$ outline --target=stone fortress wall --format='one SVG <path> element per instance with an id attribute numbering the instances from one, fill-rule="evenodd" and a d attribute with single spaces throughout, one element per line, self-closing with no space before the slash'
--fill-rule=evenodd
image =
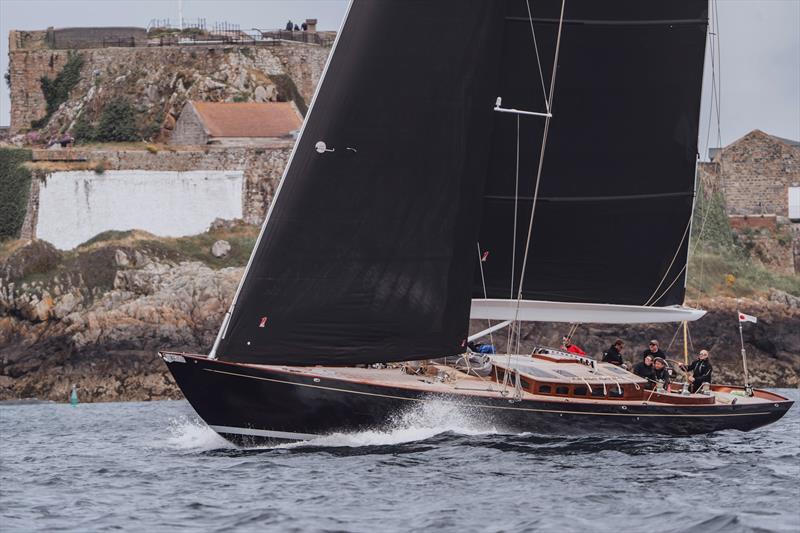
<path id="1" fill-rule="evenodd" d="M 266 101 L 289 97 L 306 105 L 310 103 L 331 47 L 280 40 L 269 44 L 228 43 L 122 47 L 90 47 L 103 39 L 132 38 L 140 42 L 142 37 L 136 28 L 51 28 L 41 31 L 10 31 L 9 64 L 11 108 L 10 137 L 29 130 L 31 122 L 45 116 L 46 104 L 39 80 L 44 76 L 55 79 L 74 50 L 59 49 L 58 43 L 72 44 L 85 61 L 78 84 L 38 136 L 45 139 L 70 129 L 82 112 L 96 111 L 113 98 L 123 97 L 131 101 L 143 117 L 163 117 L 161 140 L 169 139 L 181 110 L 187 100 L 222 101 Z M 138 197 L 150 207 L 161 201 L 160 188 L 180 190 L 202 189 L 191 202 L 173 202 L 176 216 L 197 218 L 197 208 L 209 212 L 207 216 L 230 217 L 233 212 L 251 224 L 261 224 L 292 149 L 293 140 L 273 140 L 265 146 L 212 146 L 130 147 L 107 145 L 54 150 L 34 149 L 35 174 L 28 201 L 27 213 L 21 234 L 23 238 L 44 237 L 59 215 L 57 211 L 76 201 L 74 191 L 80 190 L 80 201 L 92 209 L 91 218 L 74 212 L 74 226 L 59 247 L 69 247 L 97 224 L 107 229 L 131 229 L 115 226 L 105 204 L 115 204 L 133 219 L 150 216 L 127 200 L 133 190 L 148 189 Z M 230 176 L 237 175 L 242 193 L 215 206 L 210 197 Z M 232 210 L 231 202 L 239 202 L 241 206 Z M 126 176 L 130 184 L 118 181 Z"/>
<path id="2" fill-rule="evenodd" d="M 789 188 L 800 187 L 800 147 L 796 141 L 779 138 L 755 129 L 721 150 L 716 150 L 711 161 L 698 164 L 698 175 L 707 192 L 721 192 L 725 200 L 725 207 L 733 230 L 752 248 L 754 256 L 776 270 L 789 274 L 800 274 L 800 223 L 789 219 Z"/>
<path id="3" fill-rule="evenodd" d="M 62 106 L 50 122 L 57 128 L 66 129 L 83 109 L 91 107 L 104 98 L 123 96 L 131 100 L 146 116 L 164 116 L 164 125 L 168 130 L 187 100 L 232 101 L 235 97 L 255 100 L 257 89 L 262 95 L 286 91 L 286 87 L 276 88 L 285 79 L 290 79 L 306 104 L 310 102 L 329 52 L 330 47 L 287 41 L 277 41 L 268 45 L 254 45 L 231 43 L 158 46 L 90 48 L 77 50 L 85 60 L 80 81 L 72 92 L 70 100 Z M 9 37 L 9 65 L 11 109 L 10 136 L 31 128 L 31 122 L 45 116 L 46 104 L 40 81 L 43 75 L 53 79 L 62 69 L 73 50 L 49 48 L 46 31 L 31 32 L 11 31 Z"/>
<path id="4" fill-rule="evenodd" d="M 192 220 L 222 218 L 242 218 L 245 222 L 258 225 L 262 222 L 281 177 L 293 145 L 293 141 L 285 141 L 269 147 L 186 147 L 182 149 L 161 151 L 104 149 L 98 150 L 71 149 L 54 151 L 33 150 L 34 165 L 59 161 L 61 169 L 52 171 L 38 170 L 32 182 L 27 211 L 21 238 L 48 237 L 42 234 L 59 215 L 65 203 L 75 203 L 74 192 L 79 189 L 81 202 L 91 205 L 114 205 L 117 212 L 103 210 L 93 214 L 95 220 L 81 216 L 73 217 L 76 226 L 61 238 L 56 238 L 52 243 L 60 248 L 72 248 L 75 235 L 85 236 L 88 227 L 103 225 L 104 229 L 133 229 L 114 225 L 117 220 L 142 220 L 141 228 L 163 236 L 173 236 L 203 232 L 205 228 L 175 233 L 166 228 L 147 226 L 152 207 L 163 203 L 163 190 L 187 188 L 187 179 L 198 182 L 198 188 L 208 190 L 187 194 L 185 202 L 173 201 L 170 206 L 170 217 L 181 217 Z M 241 183 L 240 206 L 231 206 L 231 197 L 214 203 L 214 196 L 219 194 L 219 182 L 234 175 L 238 176 L 236 183 Z M 113 186 L 126 176 L 132 181 L 129 187 Z M 131 200 L 130 187 L 135 187 L 140 206 Z M 61 205 L 55 202 L 54 193 L 61 196 Z M 104 172 L 95 171 L 99 164 Z M 103 195 L 96 199 L 92 195 Z"/>

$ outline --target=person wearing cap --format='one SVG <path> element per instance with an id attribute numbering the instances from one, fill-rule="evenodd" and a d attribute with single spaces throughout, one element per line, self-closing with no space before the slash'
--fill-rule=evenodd
<path id="1" fill-rule="evenodd" d="M 618 366 L 624 366 L 624 362 L 621 353 L 624 347 L 624 343 L 621 339 L 617 339 L 611 347 L 603 354 L 602 361 L 608 363 Z"/>
<path id="2" fill-rule="evenodd" d="M 565 335 L 562 340 L 562 349 L 568 352 L 573 353 L 579 355 L 584 355 L 587 353 L 578 346 L 572 343 L 571 338 Z"/>
<path id="3" fill-rule="evenodd" d="M 653 360 L 653 366 L 652 377 L 650 378 L 654 383 L 659 381 L 663 382 L 663 387 L 668 390 L 668 386 L 670 381 L 670 377 L 665 358 L 659 357 L 655 357 Z"/>
<path id="4" fill-rule="evenodd" d="M 704 349 L 700 351 L 697 359 L 687 366 L 681 364 L 679 365 L 682 370 L 691 371 L 692 375 L 687 377 L 690 383 L 690 392 L 694 393 L 701 388 L 704 383 L 711 383 L 712 366 L 708 358 L 710 353 Z"/>
<path id="5" fill-rule="evenodd" d="M 643 360 L 648 355 L 654 359 L 659 357 L 666 360 L 666 354 L 660 349 L 658 340 L 654 339 L 649 342 L 648 348 L 643 351 L 641 356 Z"/>

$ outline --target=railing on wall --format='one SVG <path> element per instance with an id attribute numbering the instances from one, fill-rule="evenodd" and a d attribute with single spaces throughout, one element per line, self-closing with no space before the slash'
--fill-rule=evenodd
<path id="1" fill-rule="evenodd" d="M 199 32 L 190 32 L 185 30 L 181 32 L 167 32 L 145 39 L 131 37 L 106 37 L 94 40 L 86 39 L 74 40 L 66 43 L 52 42 L 50 46 L 55 49 L 95 48 L 116 47 L 135 47 L 211 45 L 272 46 L 280 44 L 287 41 L 311 44 L 322 46 L 331 46 L 335 37 L 334 32 L 325 32 L 321 33 L 305 31 L 267 30 L 256 30 L 246 31 L 235 29 L 223 29 Z"/>

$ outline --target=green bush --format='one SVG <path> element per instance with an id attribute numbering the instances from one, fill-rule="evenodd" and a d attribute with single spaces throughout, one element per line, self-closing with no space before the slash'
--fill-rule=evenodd
<path id="1" fill-rule="evenodd" d="M 6 148 L 0 148 L 0 240 L 18 237 L 25 215 L 30 187 L 31 173 L 22 163 L 32 160 L 32 154 L 30 150 L 26 150 Z"/>
<path id="2" fill-rule="evenodd" d="M 58 73 L 54 79 L 44 76 L 40 77 L 40 86 L 46 102 L 46 112 L 45 116 L 32 122 L 31 126 L 36 129 L 40 128 L 46 125 L 52 115 L 69 97 L 70 93 L 80 80 L 80 72 L 85 63 L 84 59 L 81 55 L 74 52 L 69 52 L 67 61 L 62 70 Z"/>
<path id="3" fill-rule="evenodd" d="M 72 134 L 77 143 L 88 143 L 96 141 L 96 132 L 94 126 L 88 119 L 87 112 L 83 111 L 79 116 L 72 129 Z"/>
<path id="4" fill-rule="evenodd" d="M 101 114 L 99 123 L 96 132 L 95 140 L 102 142 L 118 142 L 135 141 L 139 138 L 137 129 L 134 109 L 128 100 L 123 98 L 119 98 L 111 101 L 104 108 Z"/>
<path id="5" fill-rule="evenodd" d="M 753 244 L 752 238 L 756 231 L 751 228 L 744 228 L 739 237 L 731 228 L 725 206 L 724 198 L 720 192 L 706 195 L 701 185 L 698 190 L 692 227 L 692 237 L 689 260 L 687 285 L 690 295 L 698 296 L 702 295 L 725 294 L 732 296 L 748 296 L 774 288 L 800 296 L 800 277 L 777 273 L 758 263 L 751 255 Z"/>

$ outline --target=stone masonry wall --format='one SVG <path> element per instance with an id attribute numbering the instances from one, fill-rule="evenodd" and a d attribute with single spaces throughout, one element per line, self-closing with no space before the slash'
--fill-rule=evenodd
<path id="1" fill-rule="evenodd" d="M 244 219 L 251 224 L 258 224 L 262 222 L 281 177 L 293 145 L 293 141 L 284 141 L 269 147 L 249 147 L 201 148 L 176 151 L 166 150 L 155 153 L 145 150 L 86 150 L 76 149 L 56 151 L 44 150 L 34 150 L 33 155 L 34 161 L 53 161 L 55 155 L 67 161 L 85 160 L 84 167 L 93 167 L 101 161 L 107 170 L 181 171 L 204 170 L 242 170 L 244 174 L 243 192 L 242 196 Z M 33 218 L 38 208 L 34 202 L 30 203 L 26 219 Z M 35 226 L 35 219 L 31 223 Z"/>
<path id="2" fill-rule="evenodd" d="M 269 46 L 205 45 L 122 48 L 101 48 L 78 50 L 85 60 L 80 81 L 72 92 L 71 99 L 61 106 L 50 121 L 48 133 L 70 129 L 79 114 L 88 111 L 90 119 L 96 119 L 105 104 L 110 98 L 123 97 L 133 102 L 143 122 L 162 120 L 165 130 L 171 130 L 186 100 L 229 101 L 236 99 L 254 100 L 258 87 L 261 94 L 278 94 L 282 75 L 290 78 L 308 105 L 311 99 L 331 48 L 302 43 L 286 42 Z M 53 78 L 61 71 L 68 57 L 69 50 L 23 49 L 12 47 L 9 52 L 9 62 L 11 110 L 10 131 L 13 135 L 30 128 L 31 122 L 44 116 L 46 106 L 40 85 L 41 76 Z M 16 40 L 21 39 L 19 32 L 13 32 Z"/>
<path id="3" fill-rule="evenodd" d="M 754 130 L 717 153 L 712 162 L 698 164 L 698 176 L 706 194 L 723 191 L 731 227 L 752 257 L 774 270 L 787 274 L 800 273 L 800 224 L 791 222 L 788 218 L 788 187 L 800 186 L 800 149 L 758 130 Z"/>
<path id="4" fill-rule="evenodd" d="M 199 116 L 192 105 L 187 102 L 183 107 L 169 140 L 169 144 L 182 146 L 191 145 L 206 145 L 208 138 Z"/>
<path id="5" fill-rule="evenodd" d="M 788 186 L 800 186 L 800 148 L 794 147 L 758 130 L 754 130 L 741 139 L 730 145 L 720 152 L 715 159 L 720 165 L 722 182 L 729 215 L 749 215 L 772 214 L 784 217 L 788 217 Z"/>

